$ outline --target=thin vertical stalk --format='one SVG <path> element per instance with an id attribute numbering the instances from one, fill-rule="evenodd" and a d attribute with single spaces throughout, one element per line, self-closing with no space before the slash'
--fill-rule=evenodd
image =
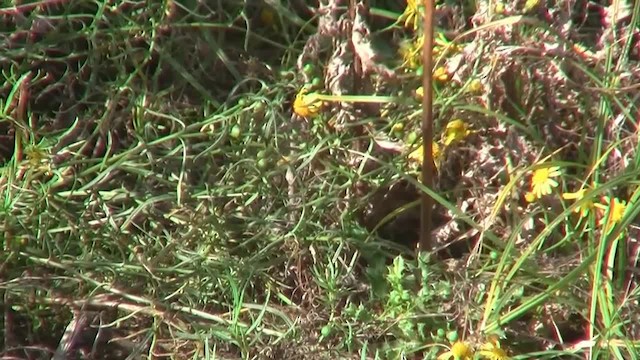
<path id="1" fill-rule="evenodd" d="M 422 127 L 423 160 L 422 169 L 422 181 L 423 185 L 429 188 L 433 187 L 434 164 L 432 147 L 433 131 L 433 99 L 432 78 L 433 58 L 432 54 L 433 44 L 433 24 L 434 0 L 424 0 L 424 6 L 423 29 L 424 33 L 423 56 L 423 87 L 424 93 L 422 103 L 423 110 Z M 421 223 L 420 240 L 418 246 L 418 251 L 429 251 L 432 247 L 432 241 L 431 236 L 433 199 L 426 192 L 422 192 L 421 197 Z"/>

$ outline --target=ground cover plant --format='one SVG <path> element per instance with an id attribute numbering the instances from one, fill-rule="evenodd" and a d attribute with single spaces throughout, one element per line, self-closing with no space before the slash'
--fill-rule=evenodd
<path id="1" fill-rule="evenodd" d="M 639 358 L 638 217 L 640 86 L 640 3 L 628 1 L 437 1 L 433 79 L 436 140 L 432 144 L 437 175 L 433 190 L 422 185 L 419 180 L 423 26 L 419 0 L 118 1 L 43 0 L 35 2 L 0 1 L 1 57 L 0 183 L 2 354 L 4 358 L 53 359 L 464 359 Z M 425 190 L 436 200 L 432 251 L 415 255 L 420 226 L 419 196 Z"/>

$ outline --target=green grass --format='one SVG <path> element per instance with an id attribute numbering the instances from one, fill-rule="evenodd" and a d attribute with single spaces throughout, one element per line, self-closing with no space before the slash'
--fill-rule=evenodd
<path id="1" fill-rule="evenodd" d="M 414 94 L 421 81 L 415 69 L 406 69 L 397 51 L 401 39 L 413 40 L 421 34 L 394 23 L 404 6 L 393 1 L 371 1 L 372 48 L 378 54 L 370 73 L 355 79 L 347 75 L 354 56 L 335 57 L 334 48 L 349 42 L 351 36 L 332 27 L 331 42 L 321 38 L 323 22 L 296 7 L 269 1 L 276 9 L 273 24 L 260 17 L 266 3 L 241 1 L 85 2 L 73 0 L 18 7 L 3 1 L 1 67 L 4 78 L 0 99 L 0 223 L 3 249 L 0 255 L 0 289 L 3 298 L 2 347 L 4 356 L 42 358 L 83 350 L 86 358 L 267 359 L 435 359 L 459 339 L 474 347 L 478 359 L 495 338 L 513 359 L 589 358 L 639 359 L 637 268 L 639 203 L 638 98 L 638 46 L 639 3 L 629 5 L 624 20 L 605 25 L 586 4 L 538 4 L 529 10 L 505 3 L 504 14 L 482 12 L 488 2 L 460 5 L 465 16 L 476 15 L 477 28 L 465 28 L 465 17 L 437 25 L 462 51 L 440 51 L 436 63 L 449 69 L 449 79 L 434 84 L 437 138 L 451 120 L 462 119 L 475 130 L 462 141 L 445 147 L 435 190 L 422 187 L 408 155 L 419 130 L 420 103 Z M 413 249 L 418 238 L 420 190 L 435 198 L 436 251 L 415 257 Z M 319 115 L 303 120 L 291 112 L 295 96 L 305 84 L 328 97 Z M 556 165 L 561 173 L 547 196 L 526 202 L 534 172 Z M 357 100 L 400 99 L 392 104 L 336 102 L 337 89 Z M 62 336 L 86 319 L 81 336 Z M 566 199 L 561 195 L 587 189 L 582 199 Z M 598 204 L 583 216 L 573 210 L 593 203 Z M 628 205 L 617 214 L 614 198 Z M 550 24 L 545 16 L 547 10 L 557 15 Z M 386 66 L 396 79 L 382 77 Z"/>

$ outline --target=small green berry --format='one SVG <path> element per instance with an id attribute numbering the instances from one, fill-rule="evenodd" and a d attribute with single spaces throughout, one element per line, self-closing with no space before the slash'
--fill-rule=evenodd
<path id="1" fill-rule="evenodd" d="M 247 104 L 247 100 L 244 98 L 242 98 L 238 100 L 238 104 L 239 106 L 245 108 Z"/>
<path id="2" fill-rule="evenodd" d="M 490 258 L 492 261 L 496 261 L 499 257 L 499 256 L 498 252 L 494 251 L 491 251 L 490 254 Z"/>
<path id="3" fill-rule="evenodd" d="M 332 328 L 330 325 L 326 325 L 321 328 L 321 336 L 324 338 L 328 337 L 331 334 Z"/>
<path id="4" fill-rule="evenodd" d="M 517 299 L 519 299 L 523 297 L 524 295 L 524 288 L 525 287 L 521 286 L 517 288 L 516 288 L 513 294 L 513 296 Z"/>
<path id="5" fill-rule="evenodd" d="M 254 113 L 261 113 L 265 111 L 266 105 L 264 101 L 258 101 L 254 108 Z"/>
<path id="6" fill-rule="evenodd" d="M 414 130 L 407 135 L 406 143 L 409 144 L 414 144 L 418 138 L 418 135 Z"/>
<path id="7" fill-rule="evenodd" d="M 319 78 L 319 77 L 315 77 L 312 79 L 312 83 L 311 83 L 314 88 L 317 88 L 321 86 L 322 84 L 322 79 Z"/>
<path id="8" fill-rule="evenodd" d="M 315 69 L 314 70 L 314 65 L 310 63 L 306 63 L 303 68 L 303 72 L 308 75 L 312 74 L 313 73 Z"/>
<path id="9" fill-rule="evenodd" d="M 446 334 L 447 340 L 453 343 L 457 341 L 459 337 L 457 331 L 455 330 L 451 330 L 453 331 L 450 331 Z"/>
<path id="10" fill-rule="evenodd" d="M 235 139 L 237 139 L 239 138 L 241 134 L 241 130 L 239 125 L 237 124 L 233 126 L 230 131 L 229 136 Z"/>
<path id="11" fill-rule="evenodd" d="M 440 338 L 444 338 L 446 334 L 445 330 L 442 328 L 438 328 L 436 334 L 437 337 Z"/>
<path id="12" fill-rule="evenodd" d="M 267 166 L 267 160 L 263 158 L 261 158 L 257 160 L 256 165 L 259 169 L 265 169 Z"/>

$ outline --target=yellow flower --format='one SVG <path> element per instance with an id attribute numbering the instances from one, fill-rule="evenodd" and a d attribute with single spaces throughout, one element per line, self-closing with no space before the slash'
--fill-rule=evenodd
<path id="1" fill-rule="evenodd" d="M 421 144 L 418 148 L 411 152 L 408 156 L 409 161 L 419 166 L 422 166 L 423 160 L 423 147 Z M 435 141 L 432 144 L 432 151 L 434 162 L 436 169 L 439 167 L 441 156 L 441 150 L 439 145 Z"/>
<path id="2" fill-rule="evenodd" d="M 581 217 L 585 217 L 592 209 L 594 209 L 594 202 L 590 199 L 585 201 L 582 205 L 574 209 L 574 212 L 579 213 Z M 578 191 L 571 193 L 563 193 L 562 198 L 566 200 L 574 200 L 577 202 L 583 199 L 587 189 L 582 189 Z"/>
<path id="3" fill-rule="evenodd" d="M 398 50 L 398 54 L 402 57 L 403 61 L 402 67 L 403 66 L 405 66 L 409 68 L 413 68 L 415 65 L 414 57 L 412 53 L 412 45 L 410 41 L 405 41 L 401 42 Z"/>
<path id="4" fill-rule="evenodd" d="M 470 82 L 469 82 L 466 88 L 467 92 L 473 94 L 481 94 L 483 90 L 483 86 L 481 81 L 478 79 L 474 79 Z"/>
<path id="5" fill-rule="evenodd" d="M 542 167 L 535 170 L 532 177 L 531 182 L 531 191 L 524 195 L 528 202 L 532 202 L 546 195 L 551 194 L 553 188 L 558 186 L 558 182 L 552 178 L 558 177 L 561 174 L 558 166 L 553 166 L 551 167 Z"/>
<path id="6" fill-rule="evenodd" d="M 318 93 L 308 93 L 309 89 L 303 87 L 298 93 L 295 98 L 293 105 L 293 109 L 296 114 L 302 117 L 311 117 L 317 115 L 323 106 L 323 102 L 319 98 Z"/>
<path id="7" fill-rule="evenodd" d="M 417 69 L 422 63 L 422 51 L 424 40 L 424 35 L 418 37 L 412 41 L 406 41 L 402 42 L 399 48 L 399 53 L 403 60 L 403 66 L 409 69 Z"/>
<path id="8" fill-rule="evenodd" d="M 411 27 L 415 30 L 417 30 L 420 22 L 419 2 L 415 0 L 407 0 L 407 5 L 404 11 L 399 18 L 398 21 L 404 21 L 404 27 Z"/>
<path id="9" fill-rule="evenodd" d="M 461 341 L 457 341 L 451 346 L 450 350 L 438 356 L 437 360 L 447 360 L 451 359 L 458 360 L 471 360 L 473 357 L 473 352 L 470 346 L 466 343 Z"/>
<path id="10" fill-rule="evenodd" d="M 439 32 L 435 35 L 434 42 L 433 56 L 439 55 L 446 50 L 446 54 L 451 54 L 456 53 L 461 51 L 461 46 L 457 44 L 450 42 L 442 32 Z"/>
<path id="11" fill-rule="evenodd" d="M 448 146 L 454 142 L 462 140 L 472 133 L 474 132 L 469 129 L 469 125 L 460 119 L 456 119 L 451 121 L 447 124 L 444 132 L 442 136 L 444 145 Z"/>
<path id="12" fill-rule="evenodd" d="M 526 13 L 532 10 L 536 7 L 537 7 L 540 2 L 540 0 L 527 0 L 524 7 L 523 12 Z"/>
<path id="13" fill-rule="evenodd" d="M 446 69 L 447 68 L 440 66 L 442 67 L 439 67 L 434 70 L 433 77 L 434 79 L 441 82 L 445 82 L 449 79 L 449 75 Z"/>
<path id="14" fill-rule="evenodd" d="M 421 86 L 417 88 L 415 92 L 416 96 L 418 99 L 422 99 L 424 95 L 424 88 Z"/>
<path id="15" fill-rule="evenodd" d="M 483 344 L 478 352 L 481 358 L 491 360 L 508 360 L 509 358 L 505 350 L 501 348 L 497 340 L 492 340 L 484 344 Z"/>
<path id="16" fill-rule="evenodd" d="M 604 216 L 600 221 L 600 226 L 604 225 L 604 231 L 607 233 L 612 230 L 616 223 L 620 222 L 622 219 L 626 210 L 627 205 L 625 201 L 622 201 L 617 198 L 604 197 L 606 204 L 594 204 L 594 206 L 606 212 L 608 209 L 609 211 L 608 216 Z"/>

